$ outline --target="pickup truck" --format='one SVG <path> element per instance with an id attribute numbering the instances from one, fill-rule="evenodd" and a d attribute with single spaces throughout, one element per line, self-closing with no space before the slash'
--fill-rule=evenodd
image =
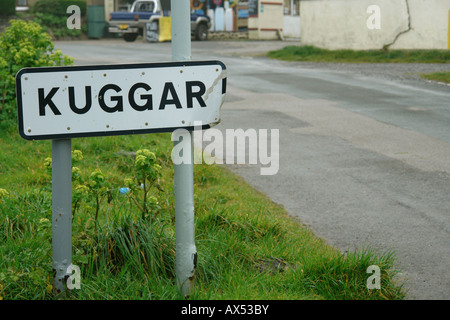
<path id="1" fill-rule="evenodd" d="M 146 24 L 157 20 L 162 16 L 168 16 L 168 11 L 163 11 L 160 0 L 136 0 L 133 4 L 129 12 L 111 12 L 110 14 L 108 31 L 111 33 L 115 33 L 123 35 L 124 40 L 130 42 L 135 41 L 138 36 L 143 34 Z M 208 36 L 208 31 L 211 25 L 210 19 L 207 15 L 199 13 L 193 10 L 191 13 L 191 35 L 197 40 L 207 40 Z"/>

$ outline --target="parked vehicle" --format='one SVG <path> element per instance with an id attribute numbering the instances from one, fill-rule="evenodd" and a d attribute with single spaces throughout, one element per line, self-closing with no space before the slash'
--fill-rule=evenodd
<path id="1" fill-rule="evenodd" d="M 150 23 L 157 20 L 162 16 L 169 16 L 170 12 L 162 10 L 161 2 L 158 0 L 136 0 L 133 4 L 129 12 L 125 12 L 121 11 L 117 12 L 113 12 L 110 14 L 109 25 L 108 29 L 110 33 L 122 34 L 125 41 L 131 42 L 136 40 L 139 35 L 143 35 L 147 23 Z M 208 36 L 208 31 L 211 25 L 210 18 L 206 15 L 193 11 L 191 14 L 191 35 L 197 40 L 207 40 Z"/>

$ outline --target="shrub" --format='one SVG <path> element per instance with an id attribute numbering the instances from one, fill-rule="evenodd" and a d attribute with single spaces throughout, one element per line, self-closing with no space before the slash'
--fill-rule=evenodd
<path id="1" fill-rule="evenodd" d="M 73 64 L 74 59 L 62 54 L 61 50 L 55 50 L 50 35 L 42 31 L 42 27 L 38 24 L 34 22 L 27 22 L 19 20 L 11 20 L 10 25 L 0 37 L 0 120 L 11 120 L 16 119 L 16 107 L 15 76 L 18 71 L 25 67 L 57 66 Z"/>
<path id="2" fill-rule="evenodd" d="M 66 12 L 67 8 L 71 5 L 75 5 L 80 7 L 81 14 L 83 17 L 86 13 L 86 1 L 80 0 L 39 0 L 32 6 L 32 13 L 40 13 L 52 15 L 60 17 L 66 17 Z"/>
<path id="3" fill-rule="evenodd" d="M 0 15 L 14 15 L 16 12 L 16 0 L 1 0 L 0 3 Z"/>
<path id="4" fill-rule="evenodd" d="M 71 37 L 77 37 L 81 35 L 85 25 L 83 24 L 81 30 L 77 29 L 71 29 L 67 28 L 67 16 L 59 16 L 48 14 L 40 13 L 36 13 L 33 20 L 37 23 L 42 26 L 44 31 L 53 34 L 54 38 L 58 39 L 66 36 Z"/>
<path id="5" fill-rule="evenodd" d="M 86 20 L 86 0 L 38 0 L 32 8 L 32 12 L 34 16 L 33 20 L 42 26 L 46 32 L 50 33 L 56 39 L 67 37 L 79 37 L 82 33 L 87 31 L 87 24 L 82 22 Z M 67 26 L 67 18 L 73 13 L 67 13 L 67 8 L 72 5 L 80 7 L 82 23 L 81 29 L 69 29 Z"/>
<path id="6" fill-rule="evenodd" d="M 156 198 L 148 195 L 151 187 L 154 186 L 160 191 L 160 187 L 158 183 L 158 179 L 160 175 L 161 166 L 156 163 L 156 155 L 148 149 L 141 149 L 136 152 L 135 165 L 135 180 L 128 178 L 124 179 L 125 184 L 130 191 L 129 196 L 140 208 L 142 213 L 142 219 L 145 219 L 146 215 L 158 207 Z M 142 205 L 138 204 L 136 196 L 138 190 L 137 185 L 141 186 L 143 193 Z"/>

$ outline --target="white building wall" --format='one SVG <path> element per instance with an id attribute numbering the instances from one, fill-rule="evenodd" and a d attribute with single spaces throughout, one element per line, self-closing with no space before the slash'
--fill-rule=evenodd
<path id="1" fill-rule="evenodd" d="M 418 48 L 422 49 L 446 49 L 450 48 L 449 44 L 450 0 L 409 0 L 410 4 L 411 27 L 411 31 L 403 34 L 392 47 L 397 49 L 404 48 L 409 48 L 414 49 Z"/>
<path id="2" fill-rule="evenodd" d="M 115 8 L 114 4 L 114 0 L 106 0 L 104 1 L 105 13 L 105 21 L 109 21 L 109 14 L 114 11 L 116 11 Z"/>
<path id="3" fill-rule="evenodd" d="M 378 49 L 388 46 L 393 49 L 449 49 L 449 20 L 450 0 L 305 0 L 300 1 L 302 43 L 330 49 Z M 367 22 L 373 13 L 366 10 L 373 4 L 379 7 L 380 29 L 369 29 Z"/>
<path id="4" fill-rule="evenodd" d="M 301 33 L 300 18 L 299 16 L 286 16 L 286 14 L 283 18 L 283 33 L 284 37 L 289 38 L 300 38 Z"/>
<path id="5" fill-rule="evenodd" d="M 282 0 L 272 0 L 270 1 L 258 0 L 258 13 L 256 17 L 250 16 L 248 21 L 249 39 L 274 40 L 279 38 L 278 32 L 283 30 L 283 4 Z"/>

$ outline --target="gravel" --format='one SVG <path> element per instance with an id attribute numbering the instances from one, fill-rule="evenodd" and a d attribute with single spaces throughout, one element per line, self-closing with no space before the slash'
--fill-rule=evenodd
<path id="1" fill-rule="evenodd" d="M 308 68 L 320 68 L 337 71 L 348 72 L 355 74 L 358 74 L 366 76 L 373 76 L 384 79 L 409 80 L 427 81 L 420 77 L 420 73 L 450 72 L 450 64 L 408 63 L 329 63 L 297 62 L 300 66 Z"/>

